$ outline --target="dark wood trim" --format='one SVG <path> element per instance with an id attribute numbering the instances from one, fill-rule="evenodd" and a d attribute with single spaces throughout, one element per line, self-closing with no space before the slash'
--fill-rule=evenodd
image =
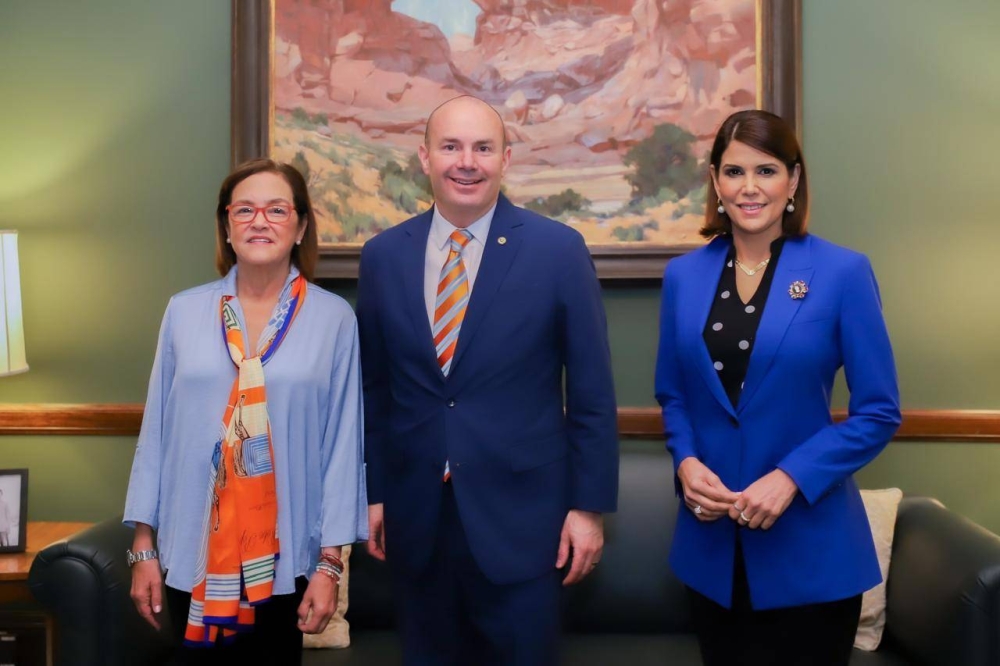
<path id="1" fill-rule="evenodd" d="M 270 91 L 271 54 L 273 5 L 271 0 L 232 0 L 231 125 L 231 163 L 233 167 L 249 159 L 268 156 L 270 143 L 271 102 Z"/>
<path id="2" fill-rule="evenodd" d="M 801 138 L 802 124 L 802 55 L 801 0 L 759 0 L 761 4 L 761 30 L 762 108 L 776 113 L 792 125 Z"/>
<path id="3" fill-rule="evenodd" d="M 903 414 L 903 422 L 893 441 L 936 441 L 959 442 L 1000 443 L 1000 411 L 984 410 L 905 410 Z M 663 429 L 660 410 L 654 407 L 644 408 L 625 407 L 618 410 L 619 433 L 623 439 L 663 439 Z M 846 410 L 834 410 L 834 419 L 839 422 L 846 418 Z"/>
<path id="4" fill-rule="evenodd" d="M 247 159 L 269 154 L 273 111 L 271 101 L 271 64 L 274 0 L 232 0 L 231 162 L 234 166 Z M 801 133 L 801 0 L 758 0 L 761 4 L 760 60 L 762 108 L 773 111 L 785 118 Z M 640 280 L 653 284 L 658 283 L 668 260 L 698 246 L 624 247 L 620 245 L 598 245 L 589 247 L 599 276 L 603 281 Z M 357 279 L 361 246 L 321 247 L 317 278 Z"/>
<path id="5" fill-rule="evenodd" d="M 138 436 L 142 418 L 143 407 L 142 403 L 128 404 L 51 404 L 0 404 L 0 435 L 81 435 Z"/>
<path id="6" fill-rule="evenodd" d="M 76 435 L 137 436 L 141 425 L 143 407 L 142 403 L 122 404 L 0 404 L 0 435 Z M 982 410 L 909 410 L 903 412 L 903 423 L 894 441 L 926 441 L 1000 443 L 1000 411 Z M 618 410 L 619 433 L 622 438 L 658 440 L 664 438 L 659 408 L 652 407 L 623 407 Z M 847 417 L 843 409 L 834 412 L 835 420 L 840 421 Z"/>

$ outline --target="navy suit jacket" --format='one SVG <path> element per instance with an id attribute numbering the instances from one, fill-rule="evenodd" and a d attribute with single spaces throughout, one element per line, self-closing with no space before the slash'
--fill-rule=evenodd
<path id="1" fill-rule="evenodd" d="M 830 601 L 854 596 L 880 583 L 881 576 L 865 511 L 852 474 L 873 459 L 893 436 L 901 420 L 895 367 L 874 275 L 867 257 L 810 235 L 785 241 L 757 332 L 742 393 L 736 407 L 731 404 L 709 356 L 703 333 L 729 246 L 729 239 L 719 237 L 707 246 L 670 262 L 664 276 L 660 339 L 656 375 L 656 397 L 662 407 L 668 447 L 676 465 L 689 456 L 696 457 L 718 475 L 729 490 L 740 491 L 777 467 L 787 472 L 800 489 L 787 510 L 768 531 L 741 529 L 728 518 L 701 524 L 685 506 L 681 506 L 670 562 L 680 580 L 723 606 L 730 607 L 737 529 L 740 533 L 753 608 L 764 609 Z M 829 407 L 835 374 L 843 366 L 850 391 L 849 418 L 833 425 Z M 787 290 L 797 280 L 810 289 L 803 299 L 792 299 Z"/>
<path id="2" fill-rule="evenodd" d="M 357 302 L 365 402 L 366 455 L 369 503 L 384 503 L 387 559 L 412 575 L 418 575 L 430 562 L 440 511 L 444 462 L 449 460 L 459 512 L 473 556 L 484 573 L 495 583 L 519 582 L 553 569 L 562 525 L 569 508 L 608 513 L 616 509 L 618 472 L 617 422 L 605 313 L 592 260 L 579 232 L 514 205 L 500 195 L 448 377 L 443 376 L 437 363 L 423 293 L 425 252 L 433 211 L 428 211 L 372 238 L 362 250 Z"/>

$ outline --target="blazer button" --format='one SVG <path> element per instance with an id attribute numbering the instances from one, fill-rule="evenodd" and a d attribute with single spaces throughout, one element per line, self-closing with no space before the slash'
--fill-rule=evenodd
<path id="1" fill-rule="evenodd" d="M 733 416 L 730 416 L 729 419 L 730 423 L 735 427 L 739 427 L 739 422 L 737 418 Z"/>
<path id="2" fill-rule="evenodd" d="M 454 399 L 449 399 L 446 404 L 449 408 L 453 408 L 454 407 L 456 403 Z"/>

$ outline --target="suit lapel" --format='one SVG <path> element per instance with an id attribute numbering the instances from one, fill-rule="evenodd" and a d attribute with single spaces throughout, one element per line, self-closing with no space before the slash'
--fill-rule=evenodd
<path id="1" fill-rule="evenodd" d="M 516 230 L 523 224 L 519 219 L 515 207 L 501 193 L 490 226 L 479 268 L 459 334 L 458 341 L 449 376 L 454 377 L 458 366 L 483 320 L 495 295 L 507 274 L 520 246 L 521 236 Z M 498 242 L 501 237 L 505 239 L 503 243 Z"/>
<path id="2" fill-rule="evenodd" d="M 689 315 L 683 318 L 684 334 L 679 339 L 690 341 L 694 364 L 710 391 L 723 408 L 735 417 L 735 412 L 714 366 L 703 338 L 703 331 L 712 306 L 729 244 L 723 240 L 716 240 L 706 248 L 699 266 L 695 267 L 696 278 L 688 282 L 688 286 L 681 295 L 691 306 L 685 309 Z"/>
<path id="3" fill-rule="evenodd" d="M 743 409 L 760 386 L 790 325 L 803 301 L 792 299 L 787 292 L 793 282 L 802 281 L 808 285 L 814 272 L 811 261 L 810 236 L 798 238 L 788 238 L 781 253 L 755 339 L 737 411 Z"/>
<path id="4" fill-rule="evenodd" d="M 422 350 L 422 354 L 433 369 L 436 376 L 443 382 L 444 377 L 438 364 L 424 296 L 424 274 L 426 250 L 433 212 L 432 208 L 416 219 L 414 224 L 407 228 L 408 237 L 400 257 L 404 301 L 412 319 L 414 330 Z"/>

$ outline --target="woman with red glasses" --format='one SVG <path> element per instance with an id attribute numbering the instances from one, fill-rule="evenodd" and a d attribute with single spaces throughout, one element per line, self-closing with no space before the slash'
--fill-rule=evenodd
<path id="1" fill-rule="evenodd" d="M 164 600 L 179 643 L 177 663 L 301 663 L 302 634 L 322 632 L 336 607 L 343 545 L 367 539 L 367 504 L 363 465 L 361 385 L 355 316 L 345 301 L 311 283 L 318 255 L 316 222 L 303 176 L 290 165 L 262 159 L 241 164 L 222 183 L 216 213 L 216 266 L 223 279 L 176 294 L 169 303 L 163 320 L 126 501 L 124 522 L 135 527 L 134 547 L 126 554 L 133 571 L 132 596 L 140 615 L 159 628 Z"/>

